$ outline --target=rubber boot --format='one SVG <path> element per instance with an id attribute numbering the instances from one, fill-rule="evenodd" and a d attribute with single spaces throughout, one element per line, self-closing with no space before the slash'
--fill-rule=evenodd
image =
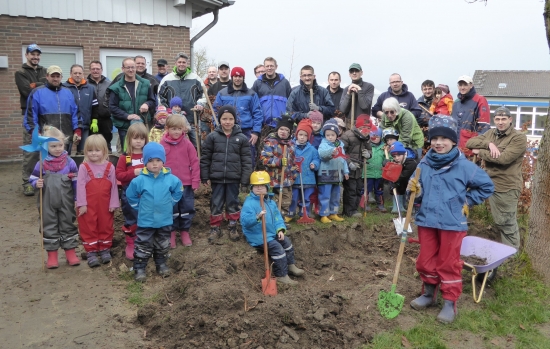
<path id="1" fill-rule="evenodd" d="M 404 203 L 403 199 L 403 195 L 398 195 L 393 197 L 393 204 L 391 213 L 398 213 L 398 209 L 397 207 L 396 200 L 398 200 L 399 206 L 399 210 L 403 213 L 405 210 L 403 203 Z"/>
<path id="2" fill-rule="evenodd" d="M 188 247 L 192 246 L 192 242 L 189 235 L 189 232 L 184 231 L 182 232 L 181 233 L 181 240 L 183 245 L 187 247 Z"/>
<path id="3" fill-rule="evenodd" d="M 380 212 L 387 212 L 387 210 L 384 205 L 384 202 L 383 195 L 380 195 L 376 196 L 376 201 L 377 207 Z"/>
<path id="4" fill-rule="evenodd" d="M 215 227 L 211 227 L 210 232 L 208 239 L 208 241 L 210 244 L 214 244 L 215 241 L 219 239 L 222 235 L 222 233 L 219 226 L 218 228 L 217 226 Z"/>
<path id="5" fill-rule="evenodd" d="M 134 280 L 137 282 L 145 282 L 146 280 L 146 274 L 145 269 L 136 269 L 135 271 Z"/>
<path id="6" fill-rule="evenodd" d="M 341 222 L 345 220 L 345 219 L 340 217 L 336 214 L 331 214 L 333 215 L 329 215 L 328 218 L 333 221 Z"/>
<path id="7" fill-rule="evenodd" d="M 67 261 L 70 266 L 76 266 L 80 265 L 80 261 L 77 256 L 75 252 L 75 248 L 66 250 L 65 251 Z"/>
<path id="8" fill-rule="evenodd" d="M 106 249 L 99 252 L 99 255 L 103 264 L 106 264 L 110 262 L 112 258 L 110 253 L 110 249 Z"/>
<path id="9" fill-rule="evenodd" d="M 370 192 L 368 196 L 368 203 L 373 203 L 377 202 L 375 200 L 374 193 L 372 192 Z"/>
<path id="10" fill-rule="evenodd" d="M 323 223 L 327 224 L 332 222 L 332 220 L 325 216 L 321 217 L 320 221 Z"/>
<path id="11" fill-rule="evenodd" d="M 126 244 L 125 253 L 127 259 L 129 260 L 133 260 L 134 258 L 133 253 L 134 255 L 134 244 L 136 237 L 136 236 L 125 235 Z"/>
<path id="12" fill-rule="evenodd" d="M 304 274 L 304 270 L 296 267 L 295 264 L 292 264 L 288 265 L 288 272 L 293 275 L 296 276 L 301 276 Z"/>
<path id="13" fill-rule="evenodd" d="M 54 251 L 47 251 L 48 256 L 47 263 L 47 268 L 49 269 L 53 269 L 58 268 L 58 251 L 56 250 Z"/>
<path id="14" fill-rule="evenodd" d="M 448 300 L 444 300 L 443 308 L 442 309 L 437 317 L 437 320 L 442 323 L 448 324 L 453 322 L 457 314 L 456 303 L 456 302 Z"/>
<path id="15" fill-rule="evenodd" d="M 423 283 L 423 294 L 419 297 L 413 300 L 410 304 L 413 309 L 418 310 L 422 310 L 432 306 L 436 304 L 437 298 L 437 291 L 438 285 Z"/>
<path id="16" fill-rule="evenodd" d="M 280 283 L 289 285 L 294 286 L 298 285 L 298 282 L 294 280 L 293 280 L 287 275 L 283 276 L 285 277 L 277 277 L 277 282 L 281 282 Z"/>
<path id="17" fill-rule="evenodd" d="M 161 263 L 161 264 L 156 265 L 156 270 L 158 274 L 164 278 L 169 277 L 171 273 L 170 269 L 169 268 L 165 263 Z"/>
<path id="18" fill-rule="evenodd" d="M 170 245 L 171 249 L 175 249 L 176 247 L 176 231 L 172 231 L 171 234 L 170 241 Z"/>
<path id="19" fill-rule="evenodd" d="M 231 241 L 238 241 L 240 238 L 240 236 L 238 232 L 236 223 L 232 224 L 229 224 L 228 229 L 229 233 L 229 237 Z"/>
<path id="20" fill-rule="evenodd" d="M 87 262 L 90 268 L 92 268 L 96 267 L 100 265 L 100 262 L 98 258 L 97 252 L 88 252 L 87 255 Z"/>

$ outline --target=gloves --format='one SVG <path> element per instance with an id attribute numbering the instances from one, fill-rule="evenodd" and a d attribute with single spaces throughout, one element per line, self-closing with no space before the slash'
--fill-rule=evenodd
<path id="1" fill-rule="evenodd" d="M 245 194 L 249 193 L 249 190 L 248 185 L 244 184 L 241 184 L 240 191 L 240 192 Z"/>
<path id="2" fill-rule="evenodd" d="M 420 184 L 416 178 L 415 177 L 411 177 L 409 181 L 406 189 L 408 192 L 415 193 L 415 198 L 417 198 L 421 196 L 422 194 L 422 189 Z"/>
<path id="3" fill-rule="evenodd" d="M 82 129 L 78 128 L 74 130 L 73 139 L 73 143 L 78 144 L 80 142 L 81 138 L 81 130 Z"/>
<path id="4" fill-rule="evenodd" d="M 281 161 L 283 167 L 286 167 L 288 163 L 288 162 L 287 158 L 282 158 Z"/>
<path id="5" fill-rule="evenodd" d="M 200 182 L 204 185 L 207 185 L 208 184 L 208 180 L 203 180 Z"/>
<path id="6" fill-rule="evenodd" d="M 92 133 L 97 133 L 98 131 L 98 127 L 97 123 L 98 121 L 97 119 L 93 119 L 90 126 L 90 131 L 94 132 Z"/>
<path id="7" fill-rule="evenodd" d="M 462 214 L 466 217 L 470 216 L 469 215 L 469 206 L 466 204 L 465 203 L 462 209 Z"/>
<path id="8" fill-rule="evenodd" d="M 286 229 L 282 228 L 278 230 L 277 233 L 277 234 L 281 232 L 281 233 L 286 234 Z"/>
<path id="9" fill-rule="evenodd" d="M 362 157 L 364 157 L 366 159 L 370 159 L 371 157 L 371 153 L 368 149 L 364 149 L 363 151 L 362 149 Z"/>
<path id="10" fill-rule="evenodd" d="M 382 165 L 384 168 L 389 161 L 388 159 L 384 159 L 382 163 Z"/>
<path id="11" fill-rule="evenodd" d="M 33 83 L 30 83 L 30 88 L 33 89 L 37 87 L 37 85 L 34 81 Z"/>
<path id="12" fill-rule="evenodd" d="M 319 106 L 318 106 L 314 103 L 309 103 L 309 107 L 310 111 L 319 111 Z"/>
<path id="13" fill-rule="evenodd" d="M 351 171 L 354 171 L 358 169 L 358 165 L 353 162 L 350 162 L 348 166 Z"/>

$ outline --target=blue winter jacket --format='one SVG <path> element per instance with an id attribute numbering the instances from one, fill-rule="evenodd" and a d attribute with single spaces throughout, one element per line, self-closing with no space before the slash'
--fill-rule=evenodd
<path id="1" fill-rule="evenodd" d="M 291 92 L 287 102 L 286 108 L 287 112 L 291 113 L 295 119 L 297 123 L 306 117 L 310 110 L 309 106 L 310 100 L 310 92 L 303 83 L 304 82 L 300 81 L 300 86 L 296 86 Z M 319 111 L 323 114 L 325 120 L 332 117 L 336 108 L 333 103 L 328 90 L 318 85 L 315 79 L 313 82 L 313 102 L 319 107 Z"/>
<path id="2" fill-rule="evenodd" d="M 264 124 L 268 125 L 272 127 L 276 127 L 277 122 L 286 111 L 286 106 L 288 98 L 291 92 L 290 84 L 283 74 L 277 74 L 278 78 L 274 83 L 273 87 L 270 86 L 264 74 L 255 81 L 251 89 L 257 93 L 263 113 L 264 120 Z"/>
<path id="3" fill-rule="evenodd" d="M 308 142 L 302 147 L 302 145 L 295 144 L 295 161 L 296 163 L 296 158 L 301 157 L 305 158 L 302 164 L 302 174 L 301 174 L 304 185 L 315 185 L 316 183 L 315 173 L 319 168 L 320 164 L 320 160 L 319 155 L 317 149 Z M 300 176 L 299 174 L 294 182 L 294 186 L 298 186 L 301 184 L 300 180 Z M 315 168 L 310 170 L 310 164 L 314 164 Z"/>
<path id="4" fill-rule="evenodd" d="M 71 82 L 74 80 L 70 79 L 68 81 L 63 83 L 62 85 L 71 91 L 75 99 L 75 102 L 78 107 L 78 118 L 81 120 L 83 129 L 89 129 L 92 119 L 98 119 L 98 102 L 95 87 L 88 83 L 84 78 L 78 86 Z"/>
<path id="5" fill-rule="evenodd" d="M 446 166 L 438 170 L 432 168 L 425 157 L 421 160 L 418 166 L 421 170 L 420 179 L 420 184 L 422 188 L 422 197 L 415 199 L 422 204 L 416 215 L 416 224 L 420 226 L 455 231 L 468 231 L 467 218 L 462 212 L 464 204 L 471 206 L 479 204 L 493 194 L 494 186 L 486 172 L 467 159 L 461 152 L 459 157 Z M 434 152 L 431 148 L 428 152 Z"/>
<path id="6" fill-rule="evenodd" d="M 138 217 L 137 226 L 145 228 L 159 228 L 173 224 L 173 207 L 181 198 L 183 194 L 183 186 L 181 181 L 174 175 L 172 175 L 169 168 L 163 168 L 157 177 L 156 177 L 144 167 L 140 174 L 131 181 L 126 191 L 128 201 L 132 208 L 138 211 Z"/>
<path id="7" fill-rule="evenodd" d="M 349 174 L 349 170 L 347 162 L 344 158 L 341 157 L 333 158 L 332 153 L 335 148 L 334 143 L 330 142 L 323 138 L 319 147 L 318 151 L 321 162 L 317 172 L 318 178 L 318 184 L 333 184 L 342 182 L 345 174 Z M 342 150 L 342 153 L 345 154 L 343 147 L 343 143 L 341 141 L 339 146 Z"/>
<path id="8" fill-rule="evenodd" d="M 377 102 L 372 108 L 372 115 L 376 116 L 377 112 L 382 110 L 382 106 L 384 101 L 388 98 L 393 97 L 397 99 L 401 107 L 405 109 L 410 111 L 415 117 L 419 125 L 421 121 L 420 119 L 422 110 L 419 105 L 415 97 L 412 93 L 408 91 L 408 86 L 405 84 L 403 84 L 401 94 L 395 95 L 390 87 L 388 87 L 388 91 L 384 92 L 377 98 Z"/>
<path id="9" fill-rule="evenodd" d="M 241 215 L 240 219 L 243 232 L 249 244 L 254 247 L 263 246 L 262 220 L 256 220 L 257 215 L 261 210 L 260 197 L 252 192 L 246 197 L 246 198 L 241 211 Z M 266 212 L 265 218 L 266 220 L 266 231 L 267 243 L 277 238 L 277 232 L 281 230 L 286 231 L 286 227 L 277 205 L 272 199 L 273 194 L 264 195 L 264 205 Z"/>
<path id="10" fill-rule="evenodd" d="M 252 129 L 252 132 L 259 136 L 261 132 L 263 120 L 263 115 L 258 96 L 252 89 L 248 89 L 244 81 L 241 90 L 235 90 L 232 83 L 229 83 L 227 87 L 218 92 L 213 107 L 216 114 L 217 114 L 218 108 L 227 105 L 234 106 L 237 112 L 237 121 L 243 131 L 248 129 Z"/>

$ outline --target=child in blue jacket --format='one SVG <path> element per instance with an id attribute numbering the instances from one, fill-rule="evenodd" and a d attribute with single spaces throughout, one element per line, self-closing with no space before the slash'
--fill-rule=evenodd
<path id="1" fill-rule="evenodd" d="M 170 243 L 173 220 L 173 208 L 183 196 L 183 186 L 181 181 L 175 176 L 170 173 L 170 169 L 163 167 L 166 157 L 164 147 L 158 143 L 150 142 L 143 149 L 143 160 L 146 166 L 137 177 L 132 180 L 126 192 L 127 199 L 132 208 L 138 211 L 137 216 L 137 224 L 133 266 L 135 273 L 134 279 L 139 282 L 144 282 L 146 278 L 145 270 L 148 260 L 152 255 L 155 262 L 157 273 L 163 277 L 169 277 L 170 271 L 166 264 Z"/>
<path id="2" fill-rule="evenodd" d="M 294 217 L 298 201 L 300 201 L 300 208 L 299 213 L 300 218 L 303 214 L 304 203 L 308 213 L 310 210 L 310 197 L 313 193 L 316 187 L 315 171 L 319 168 L 320 162 L 318 152 L 308 141 L 309 136 L 312 134 L 311 119 L 303 119 L 298 125 L 295 140 L 295 164 L 298 159 L 302 159 L 301 172 L 301 178 L 303 182 L 300 181 L 300 175 L 297 176 L 293 185 L 292 200 L 289 210 L 291 216 Z M 301 186 L 303 186 L 304 198 L 302 198 L 301 191 Z"/>
<path id="3" fill-rule="evenodd" d="M 290 240 L 285 234 L 286 230 L 285 223 L 279 210 L 276 203 L 271 198 L 273 194 L 268 194 L 269 190 L 270 177 L 268 173 L 264 171 L 257 171 L 252 173 L 250 177 L 251 191 L 245 200 L 241 213 L 241 223 L 244 235 L 251 246 L 263 252 L 262 216 L 265 216 L 266 224 L 266 236 L 268 247 L 268 254 L 273 263 L 273 274 L 277 277 L 277 281 L 285 284 L 294 285 L 298 285 L 297 281 L 290 279 L 288 273 L 296 276 L 300 276 L 304 274 L 304 270 L 295 267 L 294 249 Z M 264 210 L 262 210 L 260 199 L 260 195 L 264 195 Z"/>
<path id="4" fill-rule="evenodd" d="M 318 183 L 321 223 L 329 223 L 333 221 L 343 221 L 344 219 L 338 216 L 340 197 L 340 185 L 344 178 L 349 180 L 349 170 L 345 155 L 343 143 L 337 139 L 339 132 L 339 128 L 336 120 L 332 118 L 326 121 L 321 131 L 323 138 L 318 150 L 321 161 L 318 172 Z"/>
<path id="5" fill-rule="evenodd" d="M 423 282 L 422 295 L 411 302 L 411 307 L 417 310 L 425 309 L 435 304 L 439 287 L 444 301 L 443 307 L 437 318 L 442 323 L 453 323 L 457 313 L 456 303 L 462 291 L 462 277 L 461 272 L 463 263 L 460 259 L 462 240 L 467 234 L 467 217 L 470 207 L 481 203 L 493 193 L 494 185 L 485 171 L 466 159 L 457 146 L 457 122 L 451 117 L 436 115 L 429 120 L 429 136 L 431 148 L 417 166 L 422 170 L 418 182 L 412 177 L 407 186 L 407 191 L 413 192 L 420 207 L 416 215 L 420 245 L 420 252 L 415 266 Z"/>

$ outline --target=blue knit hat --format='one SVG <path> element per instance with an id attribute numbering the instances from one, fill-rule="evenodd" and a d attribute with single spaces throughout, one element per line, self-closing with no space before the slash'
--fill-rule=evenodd
<path id="1" fill-rule="evenodd" d="M 173 106 L 180 106 L 178 107 L 183 108 L 183 106 L 182 99 L 180 97 L 176 96 L 170 100 L 170 108 L 173 108 Z"/>
<path id="2" fill-rule="evenodd" d="M 166 158 L 165 151 L 164 147 L 160 144 L 155 142 L 149 142 L 143 149 L 143 159 L 145 166 L 150 160 L 155 159 L 159 159 L 164 163 L 166 162 Z"/>
<path id="3" fill-rule="evenodd" d="M 407 151 L 402 143 L 398 141 L 397 141 L 393 143 L 390 148 L 390 153 L 391 155 L 398 154 L 406 154 L 407 152 Z"/>
<path id="4" fill-rule="evenodd" d="M 437 136 L 442 136 L 449 139 L 455 143 L 458 143 L 457 128 L 457 124 L 456 120 L 449 116 L 437 114 L 430 118 L 428 127 L 429 131 L 429 140 Z"/>
<path id="5" fill-rule="evenodd" d="M 337 136 L 339 135 L 340 131 L 337 121 L 333 117 L 325 122 L 321 130 L 321 135 L 324 136 L 325 136 L 325 131 L 327 130 L 331 130 L 335 132 Z"/>

